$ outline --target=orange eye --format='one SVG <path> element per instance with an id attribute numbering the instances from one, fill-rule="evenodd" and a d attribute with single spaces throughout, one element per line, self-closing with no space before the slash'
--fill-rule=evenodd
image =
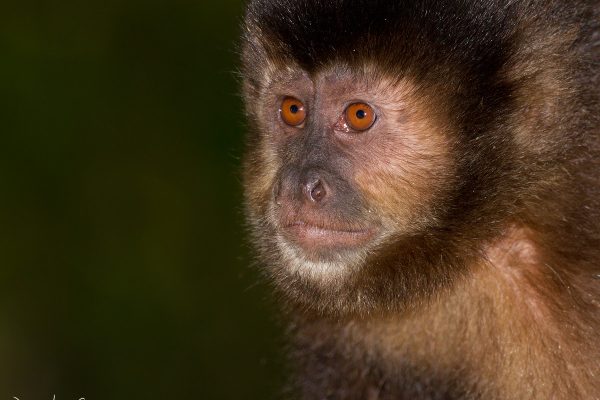
<path id="1" fill-rule="evenodd" d="M 363 131 L 367 130 L 372 127 L 376 119 L 375 113 L 372 107 L 365 103 L 354 103 L 347 107 L 345 114 L 345 119 L 348 126 L 354 130 L 359 131 Z"/>
<path id="2" fill-rule="evenodd" d="M 286 97 L 282 102 L 280 110 L 280 114 L 283 121 L 288 125 L 295 127 L 301 125 L 304 121 L 306 117 L 306 111 L 303 103 L 297 99 L 292 97 Z"/>

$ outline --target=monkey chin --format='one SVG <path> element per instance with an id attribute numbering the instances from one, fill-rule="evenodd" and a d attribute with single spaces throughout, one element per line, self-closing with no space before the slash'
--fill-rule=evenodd
<path id="1" fill-rule="evenodd" d="M 378 230 L 374 228 L 356 229 L 342 229 L 338 227 L 334 228 L 312 225 L 302 221 L 297 222 L 283 226 L 279 229 L 276 238 L 277 246 L 287 272 L 311 281 L 330 284 L 333 280 L 342 278 L 360 269 L 365 263 L 372 250 L 376 247 L 380 240 Z"/>
<path id="2" fill-rule="evenodd" d="M 280 271 L 290 276 L 295 276 L 299 278 L 318 283 L 328 284 L 333 281 L 343 278 L 353 272 L 358 270 L 366 261 L 368 254 L 368 245 L 349 247 L 327 247 L 321 246 L 308 249 L 288 239 L 282 234 L 277 236 L 276 242 L 283 266 L 285 271 Z"/>

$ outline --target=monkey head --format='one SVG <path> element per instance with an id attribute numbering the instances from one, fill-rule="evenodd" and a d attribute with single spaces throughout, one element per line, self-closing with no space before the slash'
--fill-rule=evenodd
<path id="1" fill-rule="evenodd" d="M 511 53 L 502 36 L 489 28 L 504 26 L 495 17 L 470 6 L 458 25 L 437 20 L 434 13 L 421 13 L 413 5 L 396 2 L 327 1 L 277 2 L 256 0 L 248 5 L 243 43 L 243 91 L 250 128 L 244 170 L 246 210 L 253 241 L 270 277 L 289 303 L 313 311 L 336 314 L 367 313 L 403 308 L 415 304 L 468 272 L 466 259 L 477 254 L 481 245 L 513 212 L 527 181 L 527 170 L 519 166 L 519 175 L 514 172 L 521 157 L 511 129 L 517 84 L 506 76 Z M 444 8 L 442 2 L 430 2 L 431 10 Z M 451 26 L 461 26 L 461 32 L 447 31 Z"/>

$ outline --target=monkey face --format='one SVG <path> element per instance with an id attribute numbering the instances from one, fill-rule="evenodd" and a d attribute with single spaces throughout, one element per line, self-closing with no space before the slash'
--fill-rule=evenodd
<path id="1" fill-rule="evenodd" d="M 520 93 L 530 93 L 538 87 L 519 75 L 518 58 L 511 60 L 511 46 L 502 42 L 505 35 L 490 41 L 487 18 L 463 18 L 463 12 L 453 14 L 466 28 L 458 36 L 446 19 L 438 20 L 436 15 L 447 15 L 445 2 L 427 2 L 433 10 L 424 13 L 417 3 L 374 2 L 370 8 L 361 3 L 321 1 L 299 2 L 275 2 L 252 0 L 247 11 L 242 55 L 243 91 L 250 130 L 244 168 L 246 213 L 256 248 L 277 289 L 295 304 L 323 312 L 370 312 L 416 304 L 468 271 L 467 258 L 477 257 L 484 242 L 496 234 L 534 190 L 535 168 L 529 169 L 527 146 L 515 147 L 515 120 L 540 112 L 534 107 L 521 107 Z M 469 16 L 485 16 L 483 2 L 481 12 L 469 8 Z M 521 132 L 520 137 L 533 144 L 532 135 Z"/>
<path id="2" fill-rule="evenodd" d="M 519 219 L 523 209 L 539 199 L 541 176 L 552 176 L 546 154 L 553 145 L 538 125 L 522 124 L 536 115 L 550 115 L 547 94 L 539 104 L 525 101 L 542 86 L 551 92 L 553 79 L 532 70 L 508 40 L 512 35 L 490 35 L 490 26 L 503 28 L 506 20 L 488 12 L 485 3 L 461 3 L 467 8 L 448 16 L 446 2 L 402 2 L 371 2 L 367 8 L 362 2 L 333 2 L 329 1 L 281 2 L 254 0 L 249 3 L 244 26 L 242 57 L 243 92 L 250 129 L 244 167 L 246 217 L 251 229 L 253 243 L 274 285 L 290 304 L 323 313 L 341 314 L 382 312 L 416 306 L 468 274 L 472 265 L 483 253 L 486 242 L 499 235 L 507 224 Z M 458 33 L 453 28 L 454 20 L 464 28 Z"/>
<path id="3" fill-rule="evenodd" d="M 245 183 L 248 212 L 259 248 L 278 279 L 300 281 L 312 288 L 343 288 L 365 275 L 375 274 L 373 267 L 390 246 L 419 235 L 438 224 L 438 207 L 449 194 L 454 173 L 452 144 L 442 117 L 442 111 L 427 93 L 416 89 L 408 80 L 389 80 L 372 68 L 351 69 L 338 67 L 323 70 L 313 76 L 299 69 L 277 71 L 248 107 L 254 116 L 255 132 L 247 157 Z"/>

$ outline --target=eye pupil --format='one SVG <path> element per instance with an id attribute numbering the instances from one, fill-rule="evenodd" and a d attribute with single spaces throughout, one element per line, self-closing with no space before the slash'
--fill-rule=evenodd
<path id="1" fill-rule="evenodd" d="M 296 105 L 291 105 L 290 108 L 290 112 L 294 114 L 298 113 L 299 109 L 300 108 Z"/>
<path id="2" fill-rule="evenodd" d="M 360 119 L 364 119 L 367 115 L 365 111 L 361 109 L 356 112 L 356 117 Z"/>

